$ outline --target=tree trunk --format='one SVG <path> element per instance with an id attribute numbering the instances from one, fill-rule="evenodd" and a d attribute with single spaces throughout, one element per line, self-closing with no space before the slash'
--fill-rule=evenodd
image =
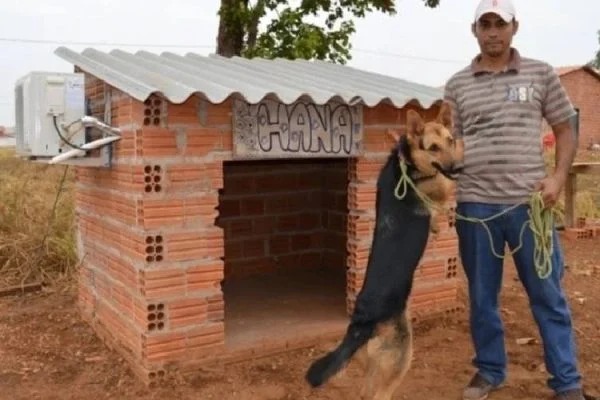
<path id="1" fill-rule="evenodd" d="M 226 57 L 240 56 L 243 49 L 244 41 L 244 25 L 240 18 L 240 14 L 242 7 L 247 7 L 248 0 L 221 0 L 221 6 L 219 11 L 220 19 L 217 38 L 217 47 L 216 54 Z"/>
<path id="2" fill-rule="evenodd" d="M 258 26 L 261 19 L 265 14 L 265 0 L 258 0 L 255 6 L 250 11 L 250 17 L 248 22 L 247 31 L 248 36 L 246 46 L 247 44 L 247 49 L 251 50 L 255 47 L 258 35 Z"/>

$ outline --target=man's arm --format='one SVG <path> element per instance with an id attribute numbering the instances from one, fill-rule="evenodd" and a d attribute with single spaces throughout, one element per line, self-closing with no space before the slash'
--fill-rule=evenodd
<path id="1" fill-rule="evenodd" d="M 570 169 L 575 157 L 578 143 L 576 136 L 569 121 L 566 121 L 551 127 L 556 138 L 555 151 L 555 167 L 553 175 L 558 180 L 562 187 L 566 181 Z"/>
<path id="2" fill-rule="evenodd" d="M 571 124 L 571 118 L 575 115 L 575 111 L 562 84 L 556 72 L 549 66 L 546 77 L 546 86 L 542 106 L 543 116 L 551 126 L 556 139 L 555 169 L 552 175 L 542 180 L 538 186 L 547 207 L 551 207 L 555 204 L 564 185 L 567 179 L 569 171 L 574 159 L 577 147 L 577 139 L 573 131 Z"/>

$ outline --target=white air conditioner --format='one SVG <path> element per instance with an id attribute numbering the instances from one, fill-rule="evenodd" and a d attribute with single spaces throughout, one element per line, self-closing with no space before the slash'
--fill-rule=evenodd
<path id="1" fill-rule="evenodd" d="M 32 72 L 17 81 L 15 88 L 15 102 L 16 120 L 15 133 L 17 154 L 33 158 L 40 157 L 53 157 L 77 148 L 85 144 L 85 130 L 81 129 L 74 132 L 63 131 L 62 127 L 80 120 L 85 114 L 85 94 L 84 75 L 79 73 Z M 84 152 L 78 152 L 78 156 L 84 155 Z"/>

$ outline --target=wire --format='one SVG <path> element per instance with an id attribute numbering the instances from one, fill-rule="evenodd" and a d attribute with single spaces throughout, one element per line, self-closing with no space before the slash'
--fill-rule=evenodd
<path id="1" fill-rule="evenodd" d="M 442 59 L 425 57 L 409 55 L 396 53 L 385 52 L 356 48 L 352 49 L 358 52 L 376 55 L 380 55 L 400 58 L 414 60 L 432 62 L 451 63 L 462 64 L 466 62 L 462 60 L 450 59 Z"/>
<path id="2" fill-rule="evenodd" d="M 56 131 L 61 139 L 69 146 L 75 149 L 81 150 L 83 151 L 87 151 L 87 150 L 72 143 L 62 135 L 57 123 L 57 119 L 56 115 L 53 115 L 53 121 Z"/>
<path id="3" fill-rule="evenodd" d="M 195 44 L 184 45 L 174 44 L 165 44 L 163 45 L 157 44 L 106 42 L 83 42 L 71 41 L 49 40 L 36 39 L 16 38 L 0 38 L 0 42 L 30 43 L 39 44 L 70 45 L 95 46 L 131 47 L 167 48 L 195 48 L 214 49 L 215 45 Z M 351 51 L 355 51 L 361 53 L 392 57 L 418 61 L 461 64 L 465 63 L 465 60 L 451 59 L 443 59 L 426 57 L 381 51 L 358 48 L 352 48 Z"/>
<path id="4" fill-rule="evenodd" d="M 157 44 L 129 43 L 107 42 L 83 42 L 71 41 L 49 40 L 19 38 L 0 38 L 0 42 L 30 43 L 39 44 L 69 45 L 99 46 L 111 46 L 134 47 L 143 47 L 166 48 L 214 48 L 214 45 L 193 45 L 195 44 L 185 45 L 168 44 L 162 45 Z"/>
<path id="5" fill-rule="evenodd" d="M 48 224 L 46 228 L 46 231 L 41 242 L 40 247 L 42 250 L 45 245 L 46 241 L 50 234 L 50 231 L 56 215 L 56 211 L 59 199 L 61 194 L 63 190 L 67 175 L 69 166 L 67 164 L 64 169 L 62 177 L 59 183 L 57 191 L 49 218 L 48 219 Z"/>

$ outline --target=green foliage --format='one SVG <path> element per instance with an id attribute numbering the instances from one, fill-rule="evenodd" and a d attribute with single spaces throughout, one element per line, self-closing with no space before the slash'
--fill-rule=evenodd
<path id="1" fill-rule="evenodd" d="M 396 13 L 395 0 L 302 0 L 294 2 L 283 0 L 258 0 L 252 5 L 246 0 L 222 0 L 220 12 L 221 20 L 219 33 L 217 53 L 227 56 L 238 55 L 249 57 L 326 60 L 343 64 L 350 59 L 350 39 L 356 28 L 351 18 L 362 18 L 372 12 L 381 12 L 392 16 Z M 423 0 L 426 7 L 436 7 L 440 0 Z M 268 15 L 275 15 L 270 21 L 264 21 Z"/>
<path id="2" fill-rule="evenodd" d="M 600 29 L 597 33 L 598 35 L 598 39 L 599 49 L 596 53 L 595 59 L 591 62 L 591 65 L 600 70 Z"/>

